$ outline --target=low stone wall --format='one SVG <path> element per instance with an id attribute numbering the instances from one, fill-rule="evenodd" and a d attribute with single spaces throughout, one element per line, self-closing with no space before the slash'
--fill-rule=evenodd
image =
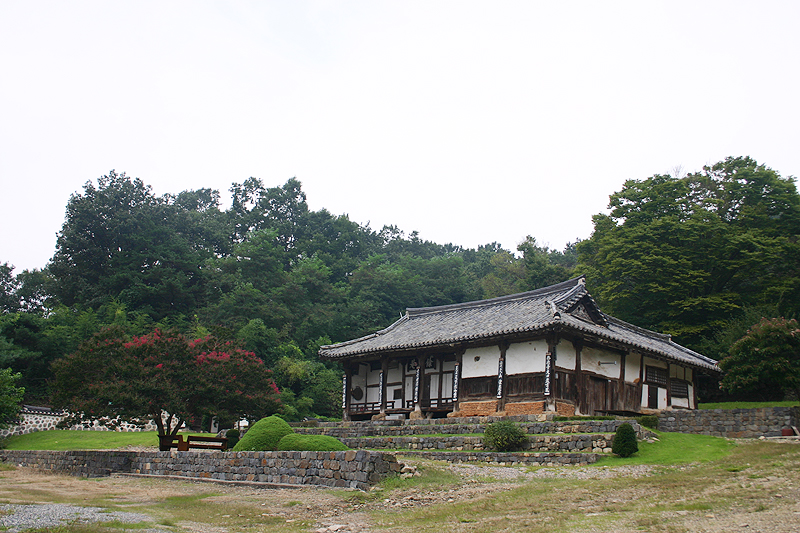
<path id="1" fill-rule="evenodd" d="M 783 429 L 798 425 L 800 418 L 800 408 L 794 407 L 772 407 L 751 409 L 675 410 L 662 412 L 659 416 L 659 424 L 658 429 L 662 431 L 701 434 L 732 438 L 751 438 L 780 436 Z"/>
<path id="2" fill-rule="evenodd" d="M 20 422 L 16 425 L 5 429 L 0 429 L 0 438 L 56 429 L 58 424 L 67 417 L 67 413 L 59 411 L 52 411 L 48 409 L 26 406 L 21 411 L 19 415 Z M 156 425 L 151 421 L 142 427 L 133 425 L 126 422 L 119 422 L 118 427 L 114 428 L 102 425 L 96 421 L 91 424 L 75 425 L 67 428 L 73 430 L 102 431 L 121 431 L 125 432 L 148 431 L 156 431 Z"/>
<path id="3" fill-rule="evenodd" d="M 496 419 L 482 420 L 474 417 L 473 419 L 462 419 L 458 422 L 443 419 L 422 421 L 407 420 L 403 421 L 366 422 L 334 423 L 321 423 L 314 427 L 307 427 L 293 424 L 295 432 L 305 434 L 319 434 L 332 436 L 337 438 L 392 437 L 438 434 L 458 435 L 483 433 L 486 425 Z M 599 434 L 614 433 L 621 424 L 627 422 L 632 425 L 639 438 L 645 438 L 650 434 L 634 420 L 601 420 L 549 421 L 537 422 L 524 419 L 517 420 L 520 427 L 530 435 L 553 434 Z M 395 422 L 390 425 L 384 422 Z"/>
<path id="4" fill-rule="evenodd" d="M 353 450 L 337 452 L 200 452 L 193 451 L 179 452 L 55 451 L 22 451 L 0 450 L 0 461 L 57 473 L 89 477 L 101 477 L 116 473 L 173 476 L 211 480 L 259 482 L 273 484 L 310 485 L 349 488 L 364 490 L 388 476 L 401 470 L 402 466 L 392 454 L 363 450 Z"/>
<path id="5" fill-rule="evenodd" d="M 350 448 L 389 449 L 418 450 L 467 451 L 484 451 L 483 436 L 456 436 L 444 437 L 437 437 L 381 437 L 341 438 L 340 440 Z M 557 452 L 590 451 L 597 453 L 611 453 L 613 434 L 575 434 L 571 435 L 541 435 L 528 437 L 528 443 L 522 447 L 525 452 Z"/>
<path id="6" fill-rule="evenodd" d="M 504 465 L 522 465 L 529 464 L 552 465 L 586 465 L 595 463 L 599 455 L 592 453 L 538 453 L 522 452 L 504 453 L 482 452 L 411 451 L 405 452 L 401 455 L 423 457 L 427 459 L 445 461 L 453 463 L 463 462 L 478 463 L 488 463 Z"/>

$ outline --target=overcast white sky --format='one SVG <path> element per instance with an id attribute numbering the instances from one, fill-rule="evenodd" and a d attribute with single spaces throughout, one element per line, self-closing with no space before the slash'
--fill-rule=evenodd
<path id="1" fill-rule="evenodd" d="M 69 195 L 112 169 L 143 179 L 158 194 L 207 187 L 218 189 L 227 202 L 229 185 L 254 175 L 273 187 L 297 176 L 313 209 L 325 208 L 377 229 L 389 223 L 429 240 L 472 247 L 496 240 L 511 250 L 529 234 L 554 248 L 591 234 L 591 215 L 605 210 L 609 197 L 628 179 L 643 179 L 681 165 L 690 172 L 731 155 L 749 155 L 787 176 L 800 176 L 798 71 L 800 67 L 800 1 L 647 2 L 421 1 L 152 1 L 118 2 L 0 0 L 0 263 L 9 261 L 19 270 L 44 267 L 53 253 Z"/>

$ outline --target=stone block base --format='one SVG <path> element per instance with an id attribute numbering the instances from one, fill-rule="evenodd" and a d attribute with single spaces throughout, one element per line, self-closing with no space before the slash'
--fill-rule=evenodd
<path id="1" fill-rule="evenodd" d="M 541 414 L 545 412 L 545 401 L 540 401 L 536 402 L 523 402 L 505 403 L 505 411 L 507 416 Z"/>
<path id="2" fill-rule="evenodd" d="M 497 412 L 498 402 L 497 400 L 492 400 L 488 401 L 479 401 L 461 402 L 458 411 L 448 414 L 448 417 L 460 417 L 483 416 L 496 416 Z"/>
<path id="3" fill-rule="evenodd" d="M 559 416 L 574 416 L 576 411 L 575 405 L 568 403 L 557 401 L 556 404 L 556 411 Z"/>

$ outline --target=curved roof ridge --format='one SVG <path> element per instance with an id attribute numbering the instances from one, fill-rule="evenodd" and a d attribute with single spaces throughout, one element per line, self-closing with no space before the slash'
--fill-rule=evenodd
<path id="1" fill-rule="evenodd" d="M 575 278 L 553 285 L 525 292 L 508 295 L 487 299 L 447 305 L 406 309 L 407 316 L 416 316 L 433 313 L 463 309 L 468 309 L 480 307 L 485 307 L 517 300 L 525 300 L 535 296 L 541 296 L 564 291 L 566 289 L 572 290 L 583 285 L 586 276 L 581 275 Z"/>
<path id="2" fill-rule="evenodd" d="M 677 347 L 686 352 L 690 353 L 694 356 L 715 366 L 718 366 L 718 361 L 715 360 L 688 348 L 673 341 L 671 334 L 663 334 L 631 324 L 615 317 L 603 313 L 607 320 L 616 325 L 636 332 L 645 335 L 665 341 L 671 345 Z"/>

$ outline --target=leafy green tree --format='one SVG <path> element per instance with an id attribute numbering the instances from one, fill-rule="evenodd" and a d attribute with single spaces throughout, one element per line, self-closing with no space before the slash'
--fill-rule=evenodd
<path id="1" fill-rule="evenodd" d="M 212 255 L 212 249 L 203 244 L 206 234 L 194 231 L 194 225 L 186 222 L 184 204 L 177 204 L 170 196 L 158 197 L 139 179 L 132 180 L 123 173 L 112 172 L 97 179 L 97 186 L 87 181 L 82 194 L 73 193 L 67 206 L 66 219 L 57 240 L 57 248 L 49 269 L 55 280 L 56 296 L 66 305 L 80 304 L 95 309 L 112 298 L 117 298 L 137 310 L 149 312 L 156 320 L 183 313 L 187 314 L 197 305 L 202 283 L 200 268 L 204 260 Z"/>
<path id="2" fill-rule="evenodd" d="M 68 409 L 76 419 L 101 420 L 109 419 L 112 424 L 117 419 L 139 424 L 152 420 L 157 424 L 159 435 L 175 434 L 184 422 L 199 421 L 205 416 L 219 416 L 228 420 L 241 416 L 254 419 L 274 411 L 279 407 L 278 392 L 270 372 L 254 354 L 210 337 L 192 341 L 180 334 L 155 330 L 151 334 L 127 340 L 121 327 L 104 328 L 90 340 L 83 343 L 76 352 L 54 362 L 54 401 L 56 406 Z"/>
<path id="3" fill-rule="evenodd" d="M 19 287 L 19 283 L 13 273 L 14 266 L 7 263 L 0 264 L 0 313 L 10 313 L 19 310 L 19 299 L 16 293 Z"/>
<path id="4" fill-rule="evenodd" d="M 796 399 L 800 399 L 800 327 L 797 320 L 780 318 L 765 318 L 749 329 L 748 333 L 731 346 L 728 356 L 720 360 L 720 368 L 725 372 L 721 386 L 729 392 L 746 391 L 757 391 L 767 384 L 787 394 L 791 394 Z"/>
<path id="5" fill-rule="evenodd" d="M 24 393 L 24 388 L 16 386 L 16 382 L 21 378 L 21 374 L 14 374 L 10 368 L 0 369 L 0 428 L 6 428 L 16 420 L 19 413 Z"/>
<path id="6" fill-rule="evenodd" d="M 535 238 L 528 236 L 525 241 L 518 246 L 518 250 L 523 254 L 522 262 L 525 270 L 525 290 L 532 290 L 562 282 L 572 277 L 577 260 L 577 254 L 574 244 L 567 244 L 564 252 L 550 249 L 546 246 L 539 246 Z"/>
<path id="7" fill-rule="evenodd" d="M 776 172 L 748 158 L 729 158 L 724 161 L 682 178 L 658 175 L 643 181 L 628 180 L 621 191 L 611 195 L 609 215 L 595 215 L 592 238 L 578 243 L 579 270 L 585 273 L 592 292 L 607 312 L 641 326 L 678 335 L 681 343 L 697 347 L 739 313 L 744 306 L 764 305 L 777 302 L 784 312 L 796 309 L 800 275 L 796 261 L 800 231 L 800 200 L 792 178 L 783 178 Z"/>

